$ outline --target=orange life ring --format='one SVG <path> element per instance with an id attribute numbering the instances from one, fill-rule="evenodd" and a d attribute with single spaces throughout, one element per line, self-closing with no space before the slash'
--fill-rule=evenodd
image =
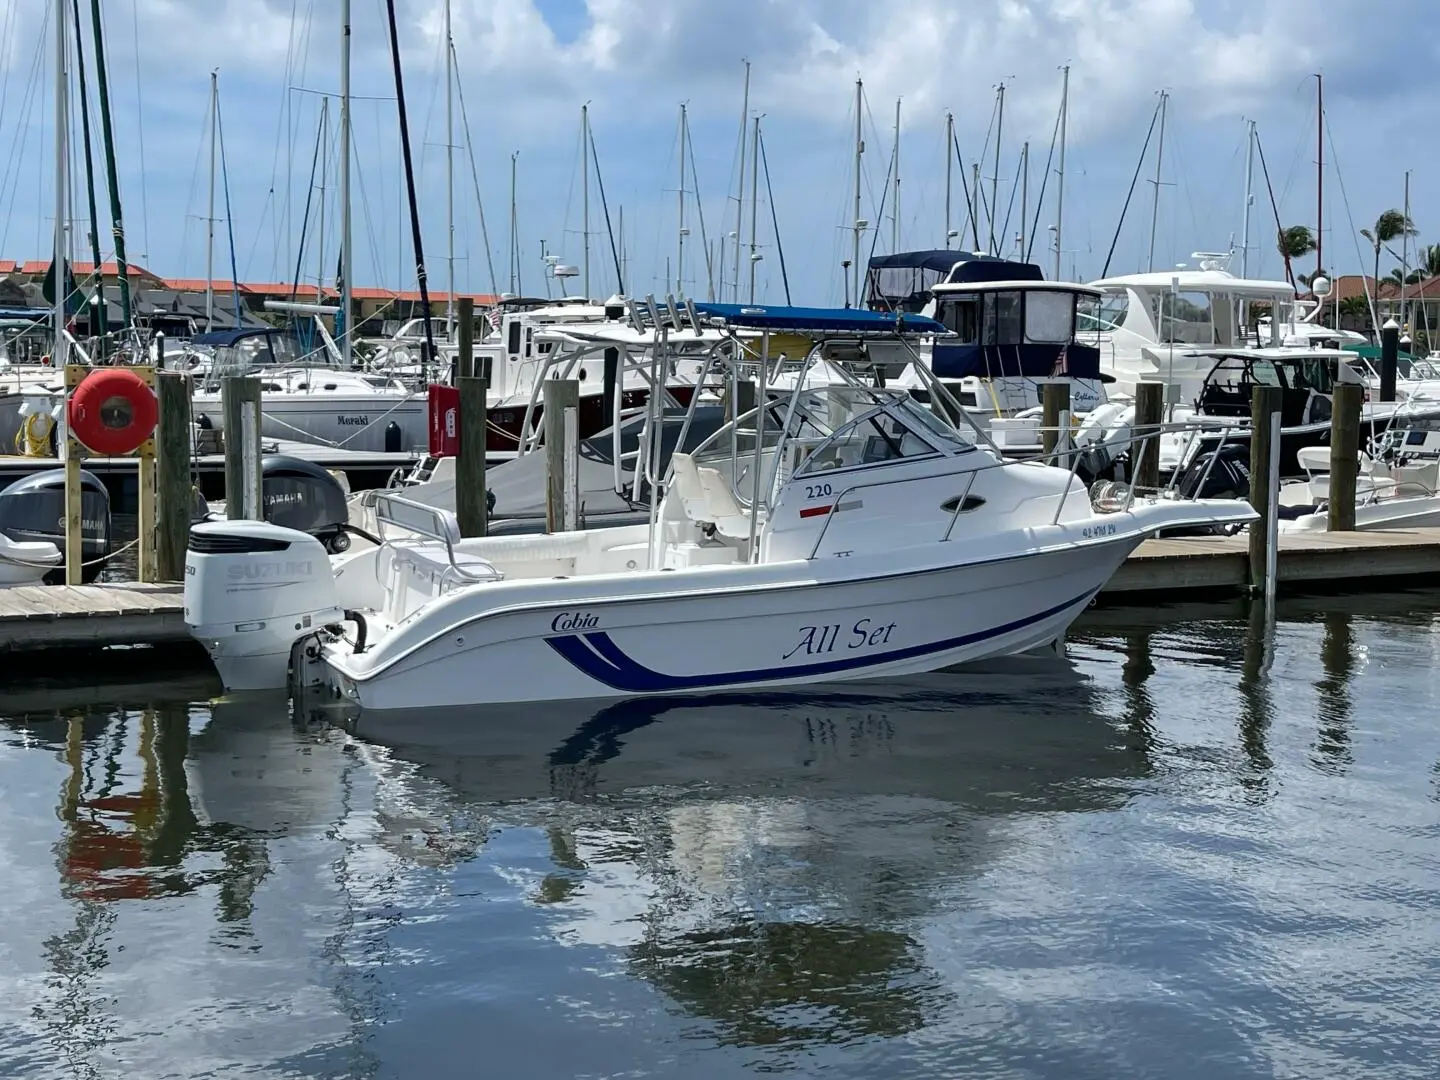
<path id="1" fill-rule="evenodd" d="M 93 371 L 83 379 L 70 398 L 67 409 L 68 424 L 76 439 L 92 452 L 109 456 L 125 455 L 134 451 L 152 435 L 158 422 L 158 405 L 155 395 L 142 379 L 133 372 L 121 367 Z"/>

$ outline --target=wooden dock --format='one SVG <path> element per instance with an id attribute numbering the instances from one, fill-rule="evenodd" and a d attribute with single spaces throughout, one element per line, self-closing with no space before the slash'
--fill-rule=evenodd
<path id="1" fill-rule="evenodd" d="M 137 645 L 170 646 L 192 644 L 183 619 L 182 585 L 117 583 L 85 586 L 38 586 L 0 590 L 0 673 L 13 671 L 36 651 Z M 1335 588 L 1351 591 L 1377 591 L 1440 579 L 1440 528 L 1343 533 L 1281 534 L 1277 584 L 1282 591 Z M 1123 604 L 1147 595 L 1162 595 L 1168 600 L 1193 600 L 1234 594 L 1248 585 L 1247 538 L 1242 534 L 1229 537 L 1193 537 L 1153 540 L 1143 543 L 1103 590 L 1100 598 L 1111 604 Z"/>
<path id="2" fill-rule="evenodd" d="M 13 654 L 59 649 L 171 644 L 190 640 L 183 616 L 182 586 L 178 584 L 112 583 L 74 586 L 27 586 L 0 590 L 0 670 L 13 670 L 19 661 Z"/>

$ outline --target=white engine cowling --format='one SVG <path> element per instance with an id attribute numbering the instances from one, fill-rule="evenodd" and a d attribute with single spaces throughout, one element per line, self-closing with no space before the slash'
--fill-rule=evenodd
<path id="1" fill-rule="evenodd" d="M 292 643 L 319 628 L 343 621 L 329 558 L 322 544 L 307 533 L 257 521 L 241 520 L 200 523 L 191 528 L 185 571 L 184 617 L 192 635 L 206 647 L 227 690 L 285 689 Z"/>

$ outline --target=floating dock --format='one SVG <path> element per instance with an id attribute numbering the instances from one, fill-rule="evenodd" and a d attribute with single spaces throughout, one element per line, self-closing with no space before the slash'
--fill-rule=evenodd
<path id="1" fill-rule="evenodd" d="M 35 586 L 0 590 L 0 675 L 14 671 L 37 651 L 113 647 L 194 645 L 184 625 L 182 585 L 116 583 L 81 586 Z M 1283 591 L 1338 588 L 1350 591 L 1412 585 L 1423 579 L 1440 580 L 1440 528 L 1343 533 L 1285 533 L 1280 536 L 1277 587 Z M 1162 596 L 1167 600 L 1191 600 L 1235 593 L 1248 585 L 1247 537 L 1243 534 L 1227 537 L 1188 537 L 1145 541 L 1102 591 L 1100 601 L 1117 606 L 1145 597 Z"/>

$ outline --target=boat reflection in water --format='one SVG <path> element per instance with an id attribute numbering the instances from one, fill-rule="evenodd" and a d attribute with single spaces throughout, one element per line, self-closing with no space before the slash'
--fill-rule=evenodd
<path id="1" fill-rule="evenodd" d="M 1191 611 L 1091 611 L 1074 629 L 1067 659 L 1028 656 L 906 679 L 730 695 L 344 715 L 333 706 L 241 695 L 190 706 L 215 692 L 214 684 L 20 691 L 8 698 L 0 742 L 7 751 L 46 753 L 60 790 L 56 864 L 16 847 L 12 894 L 35 948 L 12 953 L 14 976 L 40 988 L 40 1008 L 0 1003 L 0 1020 L 62 1062 L 127 1038 L 136 1071 L 222 1072 L 241 1064 L 296 1073 L 451 1075 L 482 1038 L 499 1073 L 516 1073 L 541 1050 L 509 1026 L 532 1021 L 556 1032 L 535 1075 L 668 1072 L 682 1046 L 738 1046 L 745 1059 L 783 1067 L 862 1039 L 894 1039 L 891 1057 L 1010 998 L 987 979 L 1019 977 L 1035 927 L 1062 911 L 1077 841 L 1110 828 L 1076 823 L 1174 783 L 1178 769 L 1264 801 L 1280 790 L 1271 742 L 1285 699 L 1275 680 L 1275 625 L 1240 605 Z M 1347 768 L 1359 618 L 1324 603 L 1307 612 L 1281 605 L 1280 637 L 1322 623 L 1314 764 L 1336 772 Z M 1200 728 L 1173 701 L 1194 687 L 1210 718 L 1234 714 L 1233 734 Z M 57 871 L 67 907 L 44 909 Z M 55 836 L 48 806 L 28 828 Z"/>

